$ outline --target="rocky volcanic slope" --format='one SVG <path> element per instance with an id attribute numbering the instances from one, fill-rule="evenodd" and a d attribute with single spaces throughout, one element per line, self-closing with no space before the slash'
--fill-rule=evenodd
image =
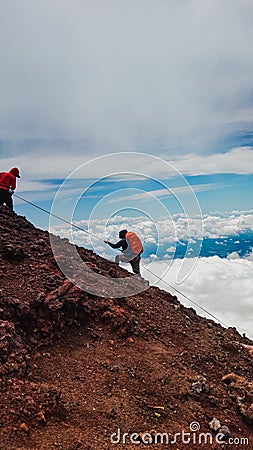
<path id="1" fill-rule="evenodd" d="M 0 449 L 60 449 L 65 450 L 84 449 L 88 450 L 148 448 L 182 449 L 219 448 L 240 449 L 253 448 L 252 432 L 253 418 L 252 342 L 240 336 L 234 328 L 225 329 L 212 321 L 199 317 L 192 308 L 184 308 L 173 295 L 152 286 L 136 296 L 113 298 L 96 297 L 73 285 L 60 271 L 52 253 L 48 233 L 36 228 L 24 218 L 10 213 L 6 207 L 0 207 L 0 362 L 1 386 Z M 131 276 L 128 272 L 84 249 L 77 248 L 81 258 L 96 272 L 110 278 Z M 56 237 L 55 241 L 64 246 L 64 256 L 67 260 L 73 246 L 66 241 Z M 160 443 L 156 433 L 167 433 L 170 444 Z M 208 444 L 199 444 L 200 432 L 208 434 Z M 224 444 L 218 444 L 215 437 L 219 432 L 224 436 Z M 183 437 L 182 430 L 191 434 Z M 176 443 L 171 443 L 176 432 Z"/>

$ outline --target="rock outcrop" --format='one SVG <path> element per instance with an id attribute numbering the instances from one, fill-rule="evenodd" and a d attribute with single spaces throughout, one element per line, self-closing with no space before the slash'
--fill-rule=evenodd
<path id="1" fill-rule="evenodd" d="M 155 443 L 155 432 L 167 431 L 170 439 L 184 429 L 193 434 L 193 423 L 197 422 L 202 432 L 211 434 L 213 441 L 209 448 L 225 448 L 229 439 L 247 438 L 251 449 L 253 419 L 252 400 L 252 342 L 238 333 L 234 328 L 225 329 L 211 320 L 199 317 L 193 309 L 182 306 L 175 296 L 154 287 L 145 287 L 142 292 L 132 296 L 100 297 L 85 291 L 62 273 L 52 252 L 49 233 L 36 228 L 23 217 L 10 213 L 6 207 L 0 207 L 0 309 L 1 441 L 0 449 L 87 449 L 116 448 L 109 437 L 120 428 L 123 433 L 137 432 L 139 448 L 146 448 L 143 438 L 150 431 L 149 443 Z M 130 278 L 131 274 L 85 248 L 77 248 L 80 257 L 94 273 L 99 273 L 109 280 Z M 66 239 L 54 238 L 64 250 L 60 258 L 64 263 L 73 246 Z M 118 448 L 131 449 L 133 446 L 128 438 L 127 443 L 119 442 Z M 224 444 L 217 444 L 215 438 L 221 430 L 224 436 Z M 186 448 L 181 438 L 175 448 Z M 196 441 L 193 448 L 197 450 L 204 447 Z M 88 282 L 93 283 L 92 274 L 87 273 Z"/>

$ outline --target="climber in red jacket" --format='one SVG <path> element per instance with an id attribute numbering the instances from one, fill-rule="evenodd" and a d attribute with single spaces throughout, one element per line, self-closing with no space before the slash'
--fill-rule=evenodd
<path id="1" fill-rule="evenodd" d="M 106 240 L 104 242 L 114 249 L 122 248 L 122 255 L 116 255 L 115 262 L 118 266 L 120 261 L 124 262 L 128 262 L 130 263 L 135 274 L 140 274 L 140 261 L 141 257 L 140 256 L 143 252 L 143 247 L 141 242 L 138 236 L 133 232 L 129 232 L 125 229 L 119 232 L 119 236 L 120 240 L 115 244 L 111 243 Z"/>
<path id="2" fill-rule="evenodd" d="M 13 195 L 15 188 L 16 190 L 16 178 L 20 178 L 19 169 L 15 167 L 8 172 L 4 172 L 0 173 L 0 205 L 6 204 L 6 206 L 10 208 L 12 212 L 13 210 L 13 204 L 12 193 Z"/>

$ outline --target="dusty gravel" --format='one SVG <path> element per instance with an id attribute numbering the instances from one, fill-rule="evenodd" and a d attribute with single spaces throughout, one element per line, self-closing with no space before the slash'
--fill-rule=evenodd
<path id="1" fill-rule="evenodd" d="M 1 415 L 0 450 L 82 449 L 89 450 L 149 448 L 180 449 L 221 448 L 238 449 L 253 448 L 253 422 L 252 341 L 240 336 L 234 328 L 225 329 L 212 321 L 199 317 L 192 308 L 184 308 L 175 297 L 153 286 L 133 297 L 104 298 L 86 293 L 69 282 L 59 269 L 51 250 L 48 232 L 37 229 L 24 218 L 8 212 L 7 208 L 0 206 L 0 333 Z M 80 255 L 94 270 L 108 277 L 123 277 L 131 275 L 87 250 L 79 248 Z M 216 443 L 216 432 L 208 425 L 215 418 L 230 431 L 223 444 Z M 168 444 L 154 443 L 158 433 L 167 433 Z M 199 444 L 200 432 L 208 434 L 208 444 Z M 71 245 L 56 238 L 66 249 L 65 258 Z M 240 439 L 248 439 L 248 443 L 237 443 Z M 144 444 L 150 438 L 152 442 Z"/>

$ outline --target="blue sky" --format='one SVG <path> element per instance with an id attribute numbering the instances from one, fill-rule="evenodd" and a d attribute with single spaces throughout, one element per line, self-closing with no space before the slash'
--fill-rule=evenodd
<path id="1" fill-rule="evenodd" d="M 116 214 L 119 210 L 123 210 L 123 215 L 135 216 L 138 210 L 148 211 L 156 219 L 164 215 L 163 206 L 169 214 L 179 213 L 183 211 L 177 197 L 172 195 L 171 190 L 176 192 L 181 186 L 181 178 L 172 177 L 167 180 L 146 179 L 138 180 L 132 179 L 114 180 L 113 178 L 101 180 L 97 179 L 75 179 L 71 184 L 70 192 L 63 196 L 58 214 L 65 218 L 67 204 L 71 210 L 70 214 L 73 220 L 87 219 L 92 216 L 94 218 L 104 218 L 112 214 Z M 213 174 L 211 175 L 185 176 L 186 180 L 192 188 L 203 214 L 208 213 L 238 210 L 250 210 L 252 205 L 253 175 L 231 174 Z M 20 189 L 16 193 L 50 211 L 53 199 L 63 180 L 49 180 L 39 180 L 42 186 L 38 191 L 22 191 L 22 180 L 19 180 Z M 38 226 L 46 227 L 48 223 L 47 215 L 16 199 L 16 212 L 25 215 Z M 189 197 L 186 191 L 182 196 L 184 203 L 188 204 Z M 75 193 L 76 188 L 78 192 L 78 198 Z M 164 184 L 169 187 L 164 189 Z M 42 189 L 45 184 L 45 190 Z M 90 186 L 87 190 L 86 186 Z"/>
<path id="2" fill-rule="evenodd" d="M 148 198 L 155 219 L 160 215 L 162 203 L 171 214 L 180 212 L 180 205 L 173 196 L 164 194 L 162 183 L 171 189 L 185 186 L 183 178 L 193 187 L 202 212 L 242 210 L 251 209 L 253 158 L 253 68 L 252 52 L 253 32 L 252 26 L 253 4 L 248 0 L 217 0 L 158 1 L 130 0 L 126 8 L 124 2 L 110 1 L 63 0 L 36 2 L 29 0 L 0 0 L 1 99 L 0 110 L 0 166 L 3 171 L 15 165 L 20 168 L 22 177 L 19 181 L 17 193 L 49 210 L 58 187 L 77 168 L 102 155 L 130 153 L 127 162 L 99 160 L 91 166 L 91 171 L 72 179 L 70 187 L 62 196 L 60 211 L 63 215 L 76 201 L 77 192 L 95 182 L 95 186 L 87 192 L 78 204 L 73 217 L 77 220 L 86 219 L 98 202 L 104 206 L 95 208 L 98 217 L 105 217 L 112 210 L 105 197 L 112 193 L 116 210 L 127 207 L 129 216 L 137 209 L 146 209 L 147 198 L 139 196 L 140 190 L 151 193 L 155 199 Z M 127 170 L 133 174 L 143 172 L 142 164 L 135 158 L 136 153 L 152 155 L 172 164 L 180 175 L 159 168 L 149 169 L 150 179 L 133 176 L 122 178 L 121 173 Z M 47 227 L 48 217 L 15 199 L 16 212 L 26 215 L 36 226 Z M 187 208 L 189 199 L 188 194 L 181 192 L 180 198 Z M 110 175 L 112 169 L 116 177 L 98 181 L 100 177 Z M 130 196 L 123 188 L 133 188 Z"/>

